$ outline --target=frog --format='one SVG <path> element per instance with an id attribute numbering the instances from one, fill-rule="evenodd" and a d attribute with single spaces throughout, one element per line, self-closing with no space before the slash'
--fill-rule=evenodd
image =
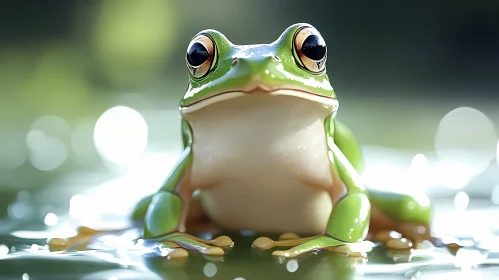
<path id="1" fill-rule="evenodd" d="M 274 42 L 266 44 L 236 45 L 220 32 L 213 29 L 202 30 L 192 38 L 185 54 L 185 62 L 188 75 L 188 87 L 178 106 L 181 119 L 182 152 L 159 191 L 140 200 L 131 213 L 131 220 L 143 220 L 143 238 L 167 246 L 170 256 L 187 257 L 192 250 L 207 255 L 224 255 L 227 248 L 235 245 L 230 237 L 223 235 L 213 239 L 202 239 L 193 233 L 205 230 L 250 231 L 256 234 L 272 232 L 282 233 L 277 241 L 261 235 L 252 245 L 264 251 L 274 247 L 288 247 L 271 252 L 273 256 L 296 257 L 313 251 L 340 248 L 361 243 L 374 234 L 393 230 L 412 240 L 423 240 L 429 237 L 432 208 L 428 196 L 422 192 L 415 195 L 367 189 L 361 177 L 364 163 L 360 146 L 351 129 L 337 118 L 339 101 L 326 72 L 328 52 L 326 42 L 317 28 L 307 23 L 297 23 L 288 27 Z"/>

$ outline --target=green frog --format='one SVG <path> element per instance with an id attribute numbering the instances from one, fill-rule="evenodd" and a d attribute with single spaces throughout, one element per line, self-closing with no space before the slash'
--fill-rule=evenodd
<path id="1" fill-rule="evenodd" d="M 352 245 L 364 241 L 369 234 L 393 230 L 412 240 L 428 239 L 430 230 L 431 206 L 428 198 L 425 194 L 411 195 L 367 190 L 361 179 L 362 157 L 358 143 L 350 129 L 335 118 L 340 104 L 326 73 L 327 47 L 324 39 L 316 28 L 309 24 L 299 23 L 288 27 L 277 40 L 269 44 L 247 45 L 234 45 L 219 31 L 208 29 L 195 35 L 188 46 L 185 59 L 189 77 L 189 85 L 179 107 L 182 120 L 183 152 L 164 184 L 155 194 L 140 201 L 133 211 L 132 219 L 144 221 L 143 235 L 145 240 L 157 240 L 170 249 L 171 256 L 187 256 L 190 249 L 208 255 L 224 255 L 224 248 L 234 245 L 229 237 L 221 236 L 209 241 L 189 234 L 196 231 L 219 229 L 230 231 L 248 230 L 257 233 L 283 233 L 278 241 L 262 236 L 253 243 L 256 248 L 291 247 L 286 250 L 276 250 L 272 254 L 276 256 L 295 257 L 311 251 Z"/>

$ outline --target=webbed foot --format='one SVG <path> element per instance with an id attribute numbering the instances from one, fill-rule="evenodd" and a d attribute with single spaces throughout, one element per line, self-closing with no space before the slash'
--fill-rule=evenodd
<path id="1" fill-rule="evenodd" d="M 413 249 L 421 249 L 425 247 L 424 242 L 430 242 L 430 246 L 441 247 L 447 247 L 452 252 L 462 247 L 455 243 L 445 243 L 440 239 L 432 236 L 428 225 L 409 223 L 402 223 L 393 227 L 393 230 L 379 230 L 373 233 L 371 238 L 374 242 L 378 242 L 387 247 L 388 249 L 398 251 L 407 251 Z"/>
<path id="2" fill-rule="evenodd" d="M 174 232 L 161 237 L 153 238 L 143 240 L 147 243 L 153 242 L 158 245 L 162 252 L 162 255 L 171 258 L 180 259 L 188 257 L 188 251 L 196 251 L 204 255 L 216 256 L 220 256 L 225 254 L 224 248 L 232 247 L 234 243 L 228 236 L 220 236 L 211 240 L 199 238 L 195 236 L 186 233 Z"/>
<path id="3" fill-rule="evenodd" d="M 297 257 L 306 253 L 323 249 L 332 252 L 345 254 L 354 257 L 365 257 L 365 254 L 371 250 L 370 242 L 346 243 L 338 240 L 326 234 L 303 238 L 295 238 L 275 241 L 266 237 L 260 237 L 253 242 L 253 247 L 263 250 L 267 250 L 276 247 L 292 247 L 287 250 L 277 250 L 272 253 L 273 256 L 292 258 Z"/>
<path id="4" fill-rule="evenodd" d="M 98 230 L 90 228 L 85 226 L 82 226 L 77 229 L 77 235 L 67 238 L 53 238 L 47 241 L 48 246 L 50 251 L 54 252 L 54 251 L 77 250 L 88 250 L 88 246 L 96 237 L 108 234 L 116 234 L 131 229 L 129 228 L 120 229 L 112 230 Z"/>

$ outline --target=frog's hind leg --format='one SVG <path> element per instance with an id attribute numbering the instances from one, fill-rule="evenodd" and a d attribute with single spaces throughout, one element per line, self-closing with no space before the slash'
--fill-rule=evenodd
<path id="1" fill-rule="evenodd" d="M 384 244 L 393 249 L 409 249 L 415 247 L 419 247 L 424 240 L 434 242 L 437 240 L 431 236 L 430 226 L 431 214 L 431 207 L 429 199 L 424 193 L 412 194 L 413 195 L 369 190 L 369 198 L 372 204 L 372 210 L 370 226 L 370 232 L 371 238 Z"/>

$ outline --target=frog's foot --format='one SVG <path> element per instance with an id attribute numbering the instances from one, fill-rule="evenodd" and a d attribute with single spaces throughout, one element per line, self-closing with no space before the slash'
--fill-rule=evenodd
<path id="1" fill-rule="evenodd" d="M 112 230 L 98 230 L 90 228 L 85 226 L 82 226 L 77 229 L 77 235 L 66 239 L 62 238 L 53 238 L 48 241 L 49 250 L 52 251 L 78 250 L 88 250 L 88 245 L 98 236 L 109 234 L 116 234 L 131 229 L 129 228 L 120 229 Z"/>
<path id="2" fill-rule="evenodd" d="M 162 255 L 167 256 L 170 258 L 184 258 L 188 256 L 187 250 L 192 251 L 196 251 L 204 255 L 215 256 L 220 256 L 225 254 L 223 249 L 228 248 L 233 246 L 233 241 L 227 236 L 220 236 L 211 240 L 203 239 L 186 233 L 174 232 L 161 237 L 146 239 L 143 241 L 150 242 L 154 242 L 159 245 L 160 249 L 167 249 L 162 251 Z"/>
<path id="3" fill-rule="evenodd" d="M 399 223 L 401 224 L 394 225 L 392 230 L 378 230 L 372 233 L 372 240 L 380 243 L 392 250 L 397 250 L 401 251 L 415 249 L 419 249 L 424 247 L 424 242 L 428 241 L 436 247 L 446 247 L 457 245 L 455 244 L 445 244 L 439 239 L 431 236 L 429 226 L 427 225 L 416 223 Z"/>
<path id="4" fill-rule="evenodd" d="M 293 247 L 287 250 L 277 250 L 272 253 L 273 256 L 284 257 L 297 257 L 303 254 L 324 249 L 333 252 L 345 254 L 353 257 L 362 256 L 372 248 L 357 246 L 363 243 L 346 243 L 336 239 L 326 234 L 316 236 L 304 238 L 296 238 L 292 239 L 275 241 L 266 237 L 260 237 L 254 241 L 253 246 L 262 250 L 267 250 L 276 247 Z"/>

